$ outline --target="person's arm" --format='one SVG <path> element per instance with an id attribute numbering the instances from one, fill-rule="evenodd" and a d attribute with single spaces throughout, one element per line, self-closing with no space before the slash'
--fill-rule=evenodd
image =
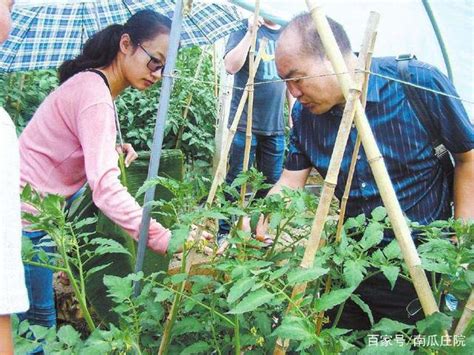
<path id="1" fill-rule="evenodd" d="M 303 188 L 310 173 L 311 168 L 306 168 L 306 169 L 294 171 L 290 170 L 284 169 L 280 178 L 275 184 L 269 191 L 266 196 L 269 196 L 275 194 L 279 194 L 283 189 L 285 187 L 293 189 Z M 267 232 L 268 228 L 268 221 L 263 219 L 263 215 L 261 218 L 256 228 L 256 235 L 265 236 Z"/>
<path id="2" fill-rule="evenodd" d="M 13 354 L 13 344 L 12 335 L 11 322 L 10 315 L 0 315 L 0 354 L 8 355 Z"/>
<path id="3" fill-rule="evenodd" d="M 459 153 L 454 155 L 456 163 L 454 173 L 454 190 L 453 194 L 454 200 L 454 218 L 461 218 L 466 221 L 470 219 L 474 221 L 474 150 L 463 153 Z"/>
<path id="4" fill-rule="evenodd" d="M 104 214 L 121 227 L 137 241 L 142 217 L 142 210 L 140 206 L 120 182 L 119 178 L 120 172 L 118 168 L 118 154 L 116 150 L 116 132 L 113 108 L 105 103 L 99 103 L 84 109 L 80 114 L 78 120 L 78 135 L 83 151 L 87 180 L 91 188 L 93 200 L 96 205 Z M 171 232 L 152 219 L 150 223 L 148 245 L 152 250 L 162 254 L 166 253 Z"/>
<path id="5" fill-rule="evenodd" d="M 227 73 L 232 74 L 232 75 L 238 72 L 242 68 L 246 61 L 251 44 L 252 35 L 253 27 L 253 18 L 248 19 L 248 26 L 247 31 L 243 37 L 240 41 L 234 48 L 227 52 L 224 58 L 224 63 Z M 257 31 L 263 22 L 263 20 L 259 17 L 257 24 Z"/>
<path id="6" fill-rule="evenodd" d="M 293 106 L 296 100 L 291 94 L 289 90 L 287 88 L 286 92 L 286 96 L 288 107 L 288 123 L 290 130 L 293 126 L 293 122 L 292 113 Z"/>
<path id="7" fill-rule="evenodd" d="M 307 168 L 307 169 L 295 171 L 284 169 L 280 178 L 275 184 L 268 192 L 267 196 L 279 193 L 282 191 L 283 187 L 288 187 L 286 188 L 294 189 L 303 188 L 310 173 L 311 168 Z"/>

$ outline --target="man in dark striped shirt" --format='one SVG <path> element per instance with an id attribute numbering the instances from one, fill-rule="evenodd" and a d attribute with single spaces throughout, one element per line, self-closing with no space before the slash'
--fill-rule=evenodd
<path id="1" fill-rule="evenodd" d="M 298 100 L 293 109 L 292 116 L 294 121 L 289 152 L 282 176 L 268 194 L 278 193 L 283 186 L 294 188 L 303 187 L 313 166 L 322 176 L 326 175 L 345 103 L 344 96 L 309 15 L 302 14 L 291 21 L 281 35 L 277 45 L 276 62 L 279 75 L 282 79 L 307 78 L 287 81 L 289 92 Z M 450 197 L 448 182 L 439 161 L 434 154 L 431 138 L 411 107 L 400 83 L 374 75 L 370 75 L 366 113 L 404 213 L 413 221 L 426 224 L 432 221 L 451 217 Z M 423 100 L 436 123 L 444 144 L 455 158 L 454 196 L 455 218 L 474 219 L 474 129 L 460 100 L 428 91 L 423 91 Z M 382 274 L 361 284 L 356 291 L 371 307 L 375 320 L 385 317 L 412 324 L 420 318 L 414 317 L 409 319 L 405 307 L 417 297 L 411 283 L 399 279 L 393 291 Z M 369 215 L 374 208 L 383 204 L 365 154 L 361 147 L 347 208 L 347 216 L 356 216 L 362 213 Z M 435 68 L 422 62 L 412 61 L 408 69 L 419 85 L 438 91 L 458 96 L 451 82 Z M 339 327 L 357 329 L 369 329 L 370 325 L 367 317 L 357 305 L 347 302 Z M 350 71 L 355 70 L 357 59 L 351 49 L 349 40 L 341 25 L 329 19 L 332 29 Z M 339 175 L 336 193 L 337 198 L 342 196 L 356 139 L 356 131 L 352 130 Z M 400 79 L 395 58 L 373 58 L 371 71 L 387 77 Z"/>

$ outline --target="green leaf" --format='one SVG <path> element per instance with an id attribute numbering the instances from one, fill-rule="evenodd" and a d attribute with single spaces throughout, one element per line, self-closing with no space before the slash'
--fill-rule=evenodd
<path id="1" fill-rule="evenodd" d="M 168 299 L 170 299 L 173 294 L 174 293 L 170 291 L 165 289 L 157 289 L 156 291 L 155 289 L 156 295 L 154 302 L 162 302 Z"/>
<path id="2" fill-rule="evenodd" d="M 203 341 L 198 341 L 189 346 L 182 350 L 181 355 L 193 354 L 197 354 L 208 353 L 211 349 L 209 344 Z"/>
<path id="3" fill-rule="evenodd" d="M 288 284 L 291 286 L 298 284 L 315 280 L 320 277 L 328 273 L 329 269 L 322 268 L 317 266 L 313 266 L 312 268 L 307 269 L 301 268 L 291 271 L 288 275 Z"/>
<path id="4" fill-rule="evenodd" d="M 285 339 L 301 341 L 309 340 L 314 338 L 316 331 L 314 324 L 310 323 L 305 319 L 293 316 L 286 316 L 283 320 L 282 324 L 272 333 L 272 336 L 277 336 Z"/>
<path id="5" fill-rule="evenodd" d="M 88 270 L 85 274 L 85 279 L 89 278 L 92 275 L 96 272 L 97 272 L 107 267 L 113 263 L 111 262 L 108 263 L 94 267 Z"/>
<path id="6" fill-rule="evenodd" d="M 267 336 L 271 334 L 272 328 L 272 320 L 269 315 L 263 312 L 256 312 L 252 315 L 254 315 L 257 329 L 258 329 L 260 334 L 262 334 L 262 336 Z"/>
<path id="7" fill-rule="evenodd" d="M 231 215 L 240 216 L 245 216 L 246 214 L 246 212 L 238 208 L 234 207 L 228 207 L 227 209 L 226 207 L 226 212 Z M 259 211 L 258 214 L 260 214 Z"/>
<path id="8" fill-rule="evenodd" d="M 265 289 L 260 289 L 254 292 L 253 292 L 248 295 L 239 303 L 232 309 L 227 313 L 236 314 L 240 314 L 252 311 L 262 305 L 271 301 L 274 297 L 274 295 Z"/>
<path id="9" fill-rule="evenodd" d="M 384 207 L 380 206 L 373 210 L 371 214 L 374 221 L 380 222 L 384 220 L 387 215 L 386 209 Z"/>
<path id="10" fill-rule="evenodd" d="M 289 265 L 287 263 L 286 265 L 275 271 L 270 275 L 269 280 L 272 281 L 281 277 L 287 273 L 289 269 Z"/>
<path id="11" fill-rule="evenodd" d="M 394 287 L 399 274 L 400 270 L 398 266 L 392 266 L 388 265 L 390 266 L 381 266 L 381 269 L 383 273 L 390 283 L 392 285 L 391 286 L 392 291 Z"/>
<path id="12" fill-rule="evenodd" d="M 401 252 L 400 248 L 396 239 L 393 239 L 383 250 L 383 252 L 385 256 L 388 260 L 396 259 L 401 257 Z"/>
<path id="13" fill-rule="evenodd" d="M 400 322 L 385 318 L 382 318 L 372 329 L 372 331 L 379 331 L 381 334 L 388 335 L 399 333 L 409 329 L 413 329 L 415 327 Z"/>
<path id="14" fill-rule="evenodd" d="M 121 303 L 132 296 L 133 289 L 131 280 L 127 278 L 123 278 L 116 276 L 108 275 L 104 275 L 103 281 L 107 288 L 108 296 L 112 298 L 115 303 Z"/>
<path id="15" fill-rule="evenodd" d="M 252 231 L 255 231 L 257 227 L 258 223 L 260 219 L 261 214 L 260 211 L 255 211 L 257 212 L 252 213 L 250 219 L 250 227 Z"/>
<path id="16" fill-rule="evenodd" d="M 348 299 L 355 289 L 355 287 L 349 287 L 351 288 L 340 289 L 331 291 L 327 294 L 323 294 L 319 300 L 317 300 L 315 309 L 319 312 L 327 310 L 333 308 L 333 307 L 342 303 Z"/>
<path id="17" fill-rule="evenodd" d="M 174 284 L 178 284 L 182 282 L 186 281 L 187 277 L 188 279 L 188 274 L 186 273 L 180 273 L 173 275 L 170 277 L 170 281 Z"/>
<path id="18" fill-rule="evenodd" d="M 98 247 L 94 250 L 95 255 L 103 255 L 109 253 L 116 253 L 125 254 L 131 256 L 130 252 L 124 247 L 121 244 L 114 240 L 105 238 L 95 238 L 88 242 L 93 245 L 98 245 Z"/>
<path id="19" fill-rule="evenodd" d="M 77 344 L 81 340 L 80 335 L 71 325 L 66 325 L 61 327 L 57 333 L 57 336 L 60 341 L 70 347 L 72 347 Z"/>
<path id="20" fill-rule="evenodd" d="M 383 237 L 383 227 L 378 223 L 370 223 L 366 229 L 362 238 L 360 242 L 359 243 L 361 246 L 363 250 L 367 250 L 376 245 L 380 243 Z"/>
<path id="21" fill-rule="evenodd" d="M 191 317 L 187 317 L 175 322 L 172 332 L 173 336 L 179 336 L 184 334 L 201 332 L 204 328 L 204 324 L 196 319 L 196 318 Z"/>
<path id="22" fill-rule="evenodd" d="M 447 263 L 441 259 L 438 262 L 432 259 L 425 258 L 421 255 L 422 265 L 423 269 L 434 272 L 442 274 L 446 274 L 450 275 L 452 274 L 452 270 L 448 263 Z"/>
<path id="23" fill-rule="evenodd" d="M 352 294 L 350 297 L 352 301 L 358 305 L 368 316 L 369 320 L 372 326 L 374 323 L 373 315 L 372 313 L 369 306 L 357 295 L 356 294 Z"/>
<path id="24" fill-rule="evenodd" d="M 444 330 L 450 329 L 453 321 L 453 318 L 443 313 L 437 312 L 428 316 L 424 319 L 416 323 L 417 330 L 422 334 L 429 335 L 441 335 Z"/>
<path id="25" fill-rule="evenodd" d="M 270 224 L 269 224 L 272 229 L 276 229 L 277 227 L 280 223 L 282 219 L 282 214 L 277 212 L 276 213 L 272 213 L 270 220 Z"/>
<path id="26" fill-rule="evenodd" d="M 173 229 L 172 232 L 172 236 L 169 242 L 169 244 L 167 252 L 171 255 L 175 253 L 178 249 L 181 245 L 182 246 L 187 239 L 189 234 L 189 228 L 185 226 L 180 225 L 178 229 Z"/>
<path id="27" fill-rule="evenodd" d="M 365 269 L 362 264 L 356 261 L 358 260 L 349 260 L 345 262 L 344 267 L 344 278 L 348 286 L 352 287 L 356 287 L 360 284 L 364 277 Z"/>
<path id="28" fill-rule="evenodd" d="M 231 288 L 228 295 L 227 300 L 228 303 L 233 303 L 236 301 L 251 289 L 255 284 L 255 279 L 253 278 L 243 278 L 236 282 Z"/>

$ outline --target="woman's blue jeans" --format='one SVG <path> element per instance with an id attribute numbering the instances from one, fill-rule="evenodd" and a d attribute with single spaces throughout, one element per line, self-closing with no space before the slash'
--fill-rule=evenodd
<path id="1" fill-rule="evenodd" d="M 285 135 L 276 135 L 268 136 L 256 134 L 252 134 L 251 147 L 249 161 L 249 167 L 253 166 L 254 162 L 258 171 L 262 172 L 266 179 L 266 183 L 272 184 L 276 183 L 282 174 L 285 148 Z M 243 162 L 246 136 L 245 132 L 237 131 L 233 140 L 229 156 L 229 168 L 225 179 L 227 184 L 231 184 L 237 176 L 243 169 Z M 221 220 L 219 223 L 219 235 L 229 234 L 230 226 L 227 221 Z M 257 197 L 264 197 L 269 190 L 261 190 L 257 192 Z M 226 199 L 231 200 L 230 196 L 226 195 Z"/>
<path id="2" fill-rule="evenodd" d="M 27 312 L 18 314 L 20 321 L 27 319 L 30 325 L 39 325 L 45 327 L 52 327 L 56 326 L 56 312 L 53 287 L 53 271 L 47 268 L 24 264 L 25 274 L 25 281 L 29 297 L 30 307 Z M 49 253 L 54 251 L 55 247 L 48 245 L 39 245 L 45 243 L 50 244 L 51 238 L 43 232 L 25 232 L 24 230 L 23 235 L 29 239 L 33 244 L 34 248 L 40 248 Z M 42 348 L 40 347 L 31 354 L 43 354 Z M 36 256 L 32 261 L 39 261 Z M 41 339 L 36 340 L 41 341 Z"/>

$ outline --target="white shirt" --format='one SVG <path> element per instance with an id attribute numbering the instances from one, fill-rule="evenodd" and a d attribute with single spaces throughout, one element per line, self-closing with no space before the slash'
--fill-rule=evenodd
<path id="1" fill-rule="evenodd" d="M 27 291 L 25 285 L 23 265 L 21 259 L 21 227 L 20 194 L 19 158 L 18 143 L 14 125 L 6 111 L 0 106 L 0 315 L 9 314 L 26 311 L 29 306 Z"/>

